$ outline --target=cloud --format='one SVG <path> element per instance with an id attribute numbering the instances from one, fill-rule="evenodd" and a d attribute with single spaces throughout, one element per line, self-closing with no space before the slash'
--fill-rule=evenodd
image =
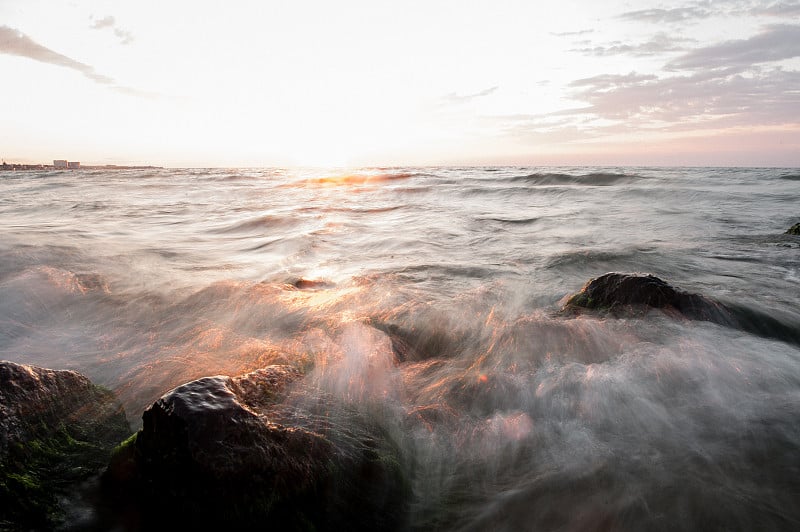
<path id="1" fill-rule="evenodd" d="M 709 18 L 713 13 L 706 8 L 695 5 L 693 6 L 680 7 L 667 9 L 661 8 L 656 8 L 632 11 L 621 14 L 620 18 L 627 20 L 638 22 L 646 22 L 660 24 L 678 23 L 698 19 Z"/>
<path id="2" fill-rule="evenodd" d="M 115 35 L 120 41 L 121 44 L 125 45 L 130 43 L 135 39 L 132 33 L 121 28 L 116 25 L 116 21 L 114 17 L 110 15 L 100 19 L 95 19 L 91 18 L 93 21 L 89 28 L 98 30 L 111 29 Z"/>
<path id="3" fill-rule="evenodd" d="M 795 132 L 800 124 L 794 111 L 800 106 L 800 97 L 792 90 L 800 81 L 798 72 L 770 71 L 750 79 L 738 75 L 725 79 L 699 79 L 695 77 L 661 79 L 646 83 L 617 86 L 602 94 L 592 93 L 588 106 L 539 116 L 494 117 L 494 127 L 516 142 L 544 144 L 567 144 L 586 141 L 598 141 L 620 135 L 644 138 L 650 135 L 689 136 L 704 132 L 735 131 L 754 131 L 762 129 L 791 127 Z"/>
<path id="4" fill-rule="evenodd" d="M 763 15 L 780 17 L 799 16 L 800 14 L 800 2 L 778 2 L 765 6 L 759 6 L 752 9 L 751 13 L 755 15 Z"/>
<path id="5" fill-rule="evenodd" d="M 643 9 L 622 13 L 618 18 L 635 22 L 642 22 L 658 24 L 664 24 L 687 23 L 716 16 L 755 16 L 788 17 L 800 15 L 800 2 L 793 1 L 766 2 L 762 0 L 729 0 L 713 3 L 708 0 L 698 0 L 679 7 Z"/>
<path id="6" fill-rule="evenodd" d="M 131 43 L 134 39 L 133 34 L 127 31 L 118 28 L 114 28 L 114 33 L 120 40 L 120 44 L 126 45 Z"/>
<path id="7" fill-rule="evenodd" d="M 630 44 L 615 41 L 604 45 L 588 46 L 572 49 L 571 51 L 601 57 L 619 55 L 648 56 L 657 55 L 665 53 L 686 50 L 685 43 L 690 42 L 695 42 L 689 39 L 671 36 L 662 32 L 657 34 L 650 40 L 644 43 Z"/>
<path id="8" fill-rule="evenodd" d="M 637 84 L 645 82 L 649 82 L 657 79 L 656 75 L 643 75 L 632 72 L 628 74 L 605 74 L 576 80 L 570 83 L 570 87 L 590 87 L 596 90 L 600 90 L 604 91 L 618 86 L 625 85 Z"/>
<path id="9" fill-rule="evenodd" d="M 800 127 L 800 90 L 800 71 L 773 63 L 800 57 L 800 25 L 769 25 L 751 38 L 721 42 L 689 51 L 667 63 L 659 73 L 604 74 L 575 80 L 567 86 L 569 97 L 576 102 L 575 107 L 541 115 L 495 117 L 498 127 L 517 140 L 572 139 L 576 141 L 601 138 L 608 135 L 642 133 L 693 134 L 697 132 L 736 128 Z M 609 44 L 601 53 L 633 53 L 633 49 L 616 48 Z"/>
<path id="10" fill-rule="evenodd" d="M 571 117 L 575 122 L 591 117 L 619 127 L 660 128 L 671 131 L 726 126 L 800 124 L 796 109 L 800 109 L 800 72 L 767 65 L 773 62 L 800 57 L 800 25 L 770 25 L 750 38 L 723 42 L 693 49 L 667 63 L 662 73 L 656 74 L 606 74 L 576 80 L 569 84 L 572 99 L 584 104 L 580 108 L 562 111 L 552 116 Z M 616 53 L 632 53 L 628 49 L 618 48 Z M 614 50 L 610 45 L 601 51 L 607 53 Z M 669 38 L 665 36 L 664 44 L 670 44 Z"/>
<path id="11" fill-rule="evenodd" d="M 675 59 L 666 65 L 667 70 L 692 70 L 714 68 L 746 68 L 752 65 L 800 57 L 800 26 L 794 25 L 770 25 L 764 31 L 747 39 L 727 41 L 716 45 L 695 49 L 682 56 Z"/>
<path id="12" fill-rule="evenodd" d="M 25 57 L 38 61 L 75 70 L 97 83 L 109 85 L 114 84 L 114 80 L 109 77 L 99 74 L 90 66 L 58 53 L 34 41 L 18 30 L 7 26 L 0 26 L 0 53 Z"/>
<path id="13" fill-rule="evenodd" d="M 93 29 L 101 29 L 115 26 L 115 18 L 112 16 L 106 16 L 106 17 L 94 21 L 94 23 L 90 27 Z"/>
<path id="14" fill-rule="evenodd" d="M 0 53 L 28 58 L 44 63 L 71 69 L 82 74 L 96 83 L 107 86 L 112 90 L 127 95 L 151 99 L 160 97 L 160 95 L 120 85 L 112 78 L 98 73 L 90 66 L 54 51 L 36 42 L 26 35 L 18 30 L 7 26 L 0 26 Z"/>
<path id="15" fill-rule="evenodd" d="M 487 96 L 495 92 L 500 87 L 496 86 L 491 87 L 475 93 L 464 95 L 459 95 L 455 93 L 450 93 L 444 96 L 443 100 L 444 99 L 446 103 L 464 103 L 480 98 Z"/>
<path id="16" fill-rule="evenodd" d="M 663 56 L 662 62 L 653 64 L 645 71 L 613 72 L 577 79 L 568 84 L 563 93 L 570 102 L 568 108 L 537 114 L 482 115 L 486 125 L 507 141 L 519 146 L 555 146 L 569 151 L 568 145 L 587 147 L 640 142 L 657 148 L 681 138 L 682 146 L 694 147 L 693 139 L 716 138 L 721 133 L 774 139 L 788 131 L 796 138 L 800 127 L 800 70 L 796 67 L 800 52 L 800 21 L 790 18 L 800 13 L 800 2 L 776 2 L 748 0 L 713 1 L 679 3 L 675 8 L 631 11 L 621 17 L 633 21 L 668 24 L 667 28 L 656 28 L 643 42 L 625 41 L 572 43 L 573 51 L 593 56 Z M 674 25 L 712 19 L 722 22 L 735 15 L 772 23 L 764 26 L 756 33 L 734 40 L 705 42 L 683 38 Z M 780 24 L 772 17 L 784 17 Z"/>
<path id="17" fill-rule="evenodd" d="M 725 71 L 704 71 L 691 74 L 662 78 L 632 74 L 625 76 L 588 78 L 571 84 L 576 90 L 573 97 L 590 105 L 577 113 L 638 126 L 659 125 L 673 130 L 726 125 L 773 125 L 799 122 L 795 111 L 800 107 L 800 94 L 796 89 L 800 83 L 800 72 L 777 69 L 751 71 L 745 75 L 733 69 Z"/>
<path id="18" fill-rule="evenodd" d="M 592 29 L 586 29 L 584 30 L 575 31 L 559 32 L 550 32 L 550 36 L 551 35 L 558 37 L 571 37 L 584 35 L 589 34 L 595 31 Z"/>
<path id="19" fill-rule="evenodd" d="M 112 90 L 124 95 L 133 96 L 140 98 L 155 100 L 156 99 L 160 99 L 164 97 L 162 94 L 146 91 L 129 87 L 118 85 L 112 86 Z"/>

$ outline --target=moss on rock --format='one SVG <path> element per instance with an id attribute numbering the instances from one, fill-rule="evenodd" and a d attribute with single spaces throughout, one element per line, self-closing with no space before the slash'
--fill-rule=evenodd
<path id="1" fill-rule="evenodd" d="M 53 529 L 62 521 L 66 513 L 59 500 L 74 494 L 76 486 L 102 470 L 107 462 L 114 444 L 131 432 L 122 409 L 110 391 L 94 385 L 85 377 L 71 371 L 56 371 L 2 361 L 0 365 L 0 523 L 13 523 L 16 529 Z"/>

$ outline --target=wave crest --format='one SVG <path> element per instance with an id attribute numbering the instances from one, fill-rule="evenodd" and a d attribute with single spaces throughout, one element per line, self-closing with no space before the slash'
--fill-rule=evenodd
<path id="1" fill-rule="evenodd" d="M 537 185 L 553 186 L 562 185 L 608 186 L 619 184 L 626 184 L 638 181 L 643 178 L 635 174 L 607 173 L 601 173 L 595 172 L 584 174 L 548 173 L 535 173 L 511 177 L 510 182 L 522 182 Z"/>

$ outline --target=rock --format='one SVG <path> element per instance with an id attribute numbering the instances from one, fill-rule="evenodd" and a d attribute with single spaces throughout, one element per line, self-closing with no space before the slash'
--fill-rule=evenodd
<path id="1" fill-rule="evenodd" d="M 566 310 L 587 309 L 611 312 L 615 314 L 631 314 L 648 307 L 662 309 L 680 314 L 687 318 L 712 322 L 728 325 L 734 325 L 735 321 L 726 307 L 710 298 L 677 290 L 661 279 L 649 274 L 608 273 L 587 282 L 580 291 L 568 299 L 565 306 Z"/>
<path id="2" fill-rule="evenodd" d="M 115 445 L 130 434 L 130 428 L 122 408 L 113 393 L 91 383 L 88 378 L 73 371 L 52 370 L 0 360 L 0 528 L 6 525 L 19 529 L 50 529 L 64 520 L 66 508 L 60 501 L 75 495 L 77 485 L 98 474 L 105 467 Z"/>
<path id="3" fill-rule="evenodd" d="M 588 310 L 608 313 L 615 316 L 624 315 L 636 315 L 650 308 L 658 308 L 666 313 L 694 320 L 706 321 L 741 330 L 766 338 L 771 338 L 800 346 L 800 325 L 749 306 L 720 302 L 705 296 L 681 291 L 655 276 L 648 274 L 611 272 L 586 282 L 579 292 L 568 298 L 561 311 L 568 313 L 578 313 Z"/>
<path id="4" fill-rule="evenodd" d="M 786 234 L 795 235 L 800 235 L 800 223 L 796 223 L 786 231 Z"/>
<path id="5" fill-rule="evenodd" d="M 271 366 L 239 377 L 217 376 L 202 378 L 178 387 L 163 396 L 143 413 L 143 428 L 114 454 L 104 479 L 131 529 L 145 530 L 167 526 L 241 529 L 260 528 L 266 523 L 275 530 L 393 529 L 402 524 L 408 487 L 404 479 L 398 451 L 384 434 L 355 415 L 348 418 L 330 414 L 337 408 L 322 397 L 314 404 L 295 404 L 287 397 L 302 375 L 289 366 Z"/>
<path id="6" fill-rule="evenodd" d="M 579 292 L 571 297 L 566 303 L 566 307 L 578 307 L 596 310 L 609 310 L 624 306 L 638 305 L 659 308 L 664 308 L 676 303 L 678 292 L 664 281 L 652 275 L 613 273 L 608 273 L 587 282 Z"/>
<path id="7" fill-rule="evenodd" d="M 334 287 L 333 283 L 322 279 L 312 279 L 300 278 L 291 283 L 291 285 L 300 290 L 317 290 L 326 289 Z"/>

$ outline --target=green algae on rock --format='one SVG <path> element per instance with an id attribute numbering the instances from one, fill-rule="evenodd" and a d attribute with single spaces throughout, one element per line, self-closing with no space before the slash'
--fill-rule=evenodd
<path id="1" fill-rule="evenodd" d="M 75 486 L 100 472 L 106 465 L 115 445 L 131 432 L 123 410 L 113 393 L 91 383 L 88 378 L 73 371 L 53 370 L 0 360 L 0 524 L 18 528 L 48 529 L 57 526 L 66 516 L 62 500 L 73 495 Z"/>

